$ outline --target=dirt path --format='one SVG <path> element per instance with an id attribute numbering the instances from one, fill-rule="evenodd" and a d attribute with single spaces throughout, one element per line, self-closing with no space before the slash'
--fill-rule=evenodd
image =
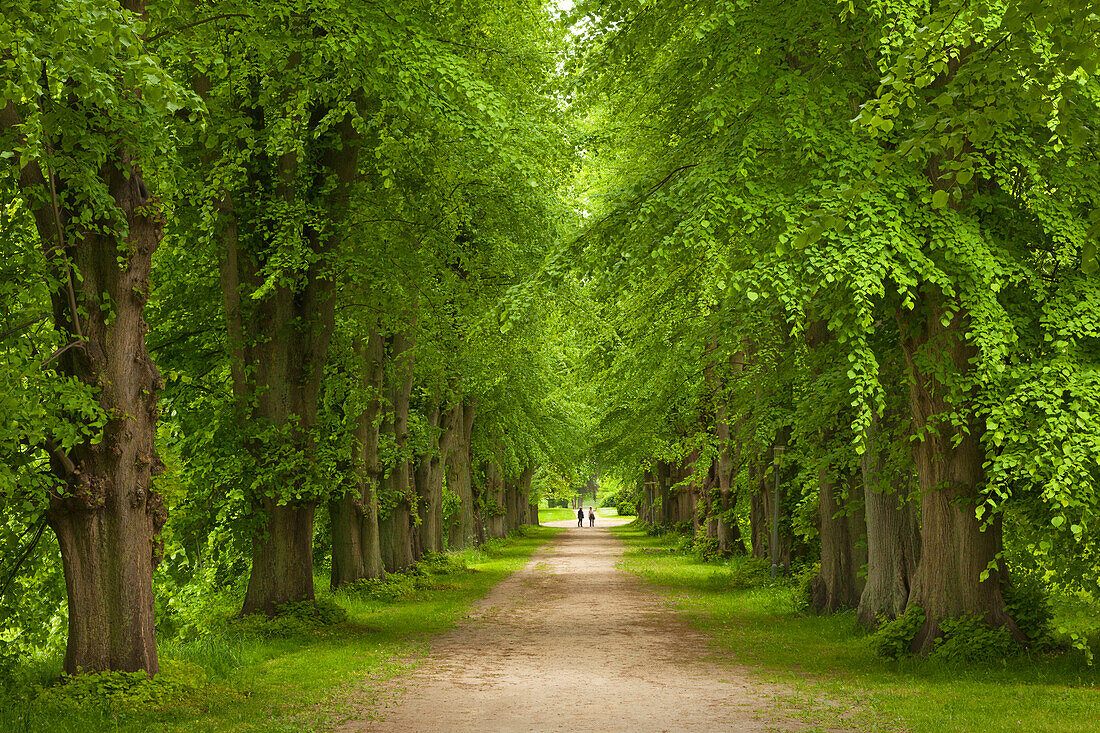
<path id="1" fill-rule="evenodd" d="M 495 587 L 488 596 L 473 607 L 468 622 L 434 640 L 428 659 L 409 676 L 393 681 L 386 708 L 369 711 L 374 720 L 348 721 L 338 731 L 775 731 L 800 727 L 771 718 L 768 696 L 776 691 L 750 679 L 745 671 L 717 662 L 703 637 L 691 628 L 653 590 L 614 566 L 624 547 L 605 527 L 614 520 L 602 519 L 603 527 L 570 529 L 536 553 L 526 567 Z"/>

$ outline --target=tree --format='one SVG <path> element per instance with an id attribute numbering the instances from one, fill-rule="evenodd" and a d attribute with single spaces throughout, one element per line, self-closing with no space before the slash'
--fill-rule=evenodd
<path id="1" fill-rule="evenodd" d="M 152 477 L 162 468 L 154 444 L 162 379 L 146 348 L 144 310 L 149 295 L 151 260 L 163 234 L 165 204 L 171 193 L 168 158 L 172 150 L 170 115 L 193 103 L 156 58 L 145 50 L 141 36 L 147 17 L 145 2 L 130 0 L 122 5 L 104 2 L 67 2 L 44 7 L 28 1 L 6 9 L 0 35 L 10 52 L 4 59 L 5 82 L 0 89 L 0 134 L 21 210 L 33 217 L 35 236 L 22 239 L 28 247 L 37 238 L 53 327 L 64 344 L 41 362 L 61 388 L 57 394 L 71 407 L 24 437 L 23 452 L 48 454 L 51 479 L 29 499 L 57 536 L 65 574 L 69 627 L 65 671 L 159 671 L 153 623 L 152 573 L 160 558 L 159 532 L 166 519 L 162 498 L 153 490 Z"/>

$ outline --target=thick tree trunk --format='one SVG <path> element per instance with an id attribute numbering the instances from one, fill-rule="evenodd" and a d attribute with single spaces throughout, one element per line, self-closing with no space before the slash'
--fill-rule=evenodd
<path id="1" fill-rule="evenodd" d="M 467 403 L 461 403 L 454 408 L 455 431 L 454 440 L 450 447 L 446 468 L 447 486 L 457 496 L 459 505 L 451 519 L 449 530 L 449 544 L 452 549 L 460 549 L 473 546 L 477 540 L 471 454 L 472 433 L 475 414 L 474 405 Z"/>
<path id="2" fill-rule="evenodd" d="M 378 328 L 372 328 L 367 339 L 360 342 L 359 354 L 364 366 L 364 373 L 361 387 L 368 398 L 367 406 L 359 416 L 356 429 L 357 449 L 357 490 L 335 498 L 329 502 L 332 538 L 332 558 L 331 587 L 335 588 L 362 579 L 383 577 L 378 520 L 378 489 L 381 476 L 378 452 L 379 432 L 378 418 L 382 410 L 382 395 L 384 364 L 384 340 Z"/>
<path id="3" fill-rule="evenodd" d="M 880 619 L 893 620 L 904 611 L 909 597 L 911 580 L 915 572 L 919 556 L 919 539 L 917 518 L 913 505 L 906 500 L 910 489 L 906 480 L 898 481 L 892 488 L 883 468 L 884 446 L 879 445 L 878 419 L 874 419 L 868 434 L 868 449 L 861 460 L 865 497 L 868 561 L 867 578 L 858 609 L 858 617 L 861 625 L 868 629 L 876 628 Z"/>
<path id="4" fill-rule="evenodd" d="M 253 563 L 245 598 L 242 614 L 261 613 L 274 616 L 280 606 L 286 603 L 313 599 L 312 547 L 314 508 L 313 504 L 281 505 L 268 499 L 262 506 L 263 514 L 267 519 L 267 530 L 253 539 Z"/>
<path id="5" fill-rule="evenodd" d="M 409 406 L 414 374 L 414 354 L 415 340 L 411 333 L 400 332 L 391 337 L 389 352 L 393 376 L 387 391 L 391 410 L 383 424 L 383 430 L 391 436 L 398 457 L 382 479 L 381 491 L 385 499 L 386 512 L 380 512 L 379 523 L 381 552 L 385 570 L 392 572 L 400 572 L 408 569 L 415 561 L 412 525 L 412 514 L 415 490 L 412 486 L 411 466 L 408 459 L 404 458 L 408 437 Z"/>
<path id="6" fill-rule="evenodd" d="M 506 535 L 504 520 L 504 482 L 500 468 L 493 460 L 486 464 L 485 471 L 486 480 L 483 504 L 487 523 L 487 533 L 492 538 L 502 538 Z"/>
<path id="7" fill-rule="evenodd" d="M 1007 581 L 999 556 L 1003 545 L 998 521 L 984 530 L 975 513 L 984 479 L 985 454 L 981 442 L 985 426 L 969 393 L 952 394 L 951 383 L 967 379 L 978 350 L 965 339 L 969 319 L 962 308 L 950 316 L 943 295 L 929 288 L 922 292 L 913 311 L 899 311 L 898 319 L 910 381 L 910 402 L 916 435 L 922 436 L 914 452 L 921 494 L 921 556 L 913 581 L 907 607 L 918 606 L 926 612 L 926 621 L 912 642 L 913 653 L 927 653 L 941 634 L 940 621 L 974 613 L 993 626 L 1005 626 L 1017 641 L 1026 640 L 1006 609 L 1000 586 Z M 963 414 L 967 423 L 958 427 L 945 415 Z M 936 372 L 927 367 L 930 363 L 940 365 Z"/>
<path id="8" fill-rule="evenodd" d="M 422 553 L 436 553 L 444 551 L 443 500 L 443 486 L 446 467 L 444 460 L 449 451 L 449 445 L 454 433 L 452 421 L 456 418 L 452 410 L 444 414 L 436 407 L 429 417 L 429 425 L 439 428 L 439 434 L 435 444 L 435 450 L 424 456 L 419 461 L 416 478 L 417 491 L 419 503 L 418 511 L 421 521 L 419 528 L 419 543 Z"/>
<path id="9" fill-rule="evenodd" d="M 537 512 L 537 505 L 531 503 L 530 498 L 535 467 L 533 464 L 527 466 L 521 474 L 517 486 L 517 527 L 527 523 L 531 524 L 538 525 Z M 531 518 L 530 509 L 531 505 L 535 507 L 534 518 L 532 522 Z"/>
<path id="10" fill-rule="evenodd" d="M 856 607 L 859 600 L 857 573 L 859 566 L 855 548 L 857 536 L 850 521 L 849 498 L 842 497 L 842 485 L 830 467 L 821 467 L 818 476 L 819 498 L 819 524 L 821 543 L 821 570 L 811 584 L 811 607 L 819 613 L 830 613 Z"/>
<path id="11" fill-rule="evenodd" d="M 282 287 L 256 307 L 255 333 L 267 335 L 266 340 L 256 342 L 248 348 L 257 386 L 252 418 L 257 425 L 285 426 L 292 423 L 288 438 L 294 450 L 307 454 L 311 451 L 310 430 L 315 420 L 322 374 L 334 318 L 333 292 L 330 285 L 312 278 L 300 294 Z M 270 464 L 271 456 L 278 453 L 265 443 L 254 443 L 251 448 L 257 463 L 270 478 L 271 488 L 254 500 L 253 508 L 261 523 L 253 539 L 253 566 L 241 614 L 273 613 L 277 606 L 290 601 L 313 600 L 312 541 L 314 501 L 289 498 L 273 501 L 268 494 L 284 495 L 288 484 L 301 481 L 303 477 L 281 475 L 281 466 Z M 311 325 L 302 333 L 299 318 Z"/>
<path id="12" fill-rule="evenodd" d="M 54 327 L 73 343 L 50 366 L 60 375 L 99 389 L 97 401 L 107 419 L 99 442 L 74 445 L 67 454 L 50 438 L 43 442 L 63 490 L 51 497 L 45 518 L 59 540 L 66 585 L 69 626 L 64 671 L 71 674 L 109 670 L 159 672 L 155 639 L 152 575 L 163 551 L 159 534 L 167 515 L 163 500 L 152 488 L 152 477 L 163 468 L 153 445 L 158 417 L 157 397 L 164 384 L 146 349 L 144 307 L 148 296 L 152 256 L 161 239 L 163 219 L 158 202 L 150 197 L 142 178 L 140 162 L 124 150 L 116 150 L 100 171 L 106 190 L 126 223 L 126 237 L 106 235 L 85 226 L 78 191 L 67 191 L 69 182 L 32 162 L 14 170 L 59 289 L 51 295 Z M 0 131 L 21 138 L 22 122 L 13 103 L 0 109 Z M 98 220 L 92 224 L 109 230 L 116 225 Z M 130 3 L 135 14 L 145 12 L 142 3 Z"/>
<path id="13" fill-rule="evenodd" d="M 275 197 L 293 207 L 304 197 L 312 196 L 327 209 L 332 227 L 316 228 L 311 224 L 261 218 L 261 223 L 276 228 L 294 225 L 314 258 L 301 284 L 281 283 L 262 299 L 253 300 L 246 311 L 240 307 L 240 293 L 226 289 L 233 280 L 222 273 L 223 299 L 229 314 L 246 312 L 248 338 L 243 351 L 252 380 L 248 384 L 252 424 L 284 430 L 290 449 L 307 456 L 313 452 L 311 430 L 315 422 L 322 381 L 335 321 L 335 280 L 329 270 L 331 257 L 342 237 L 340 226 L 348 211 L 350 186 L 357 173 L 358 134 L 347 117 L 334 128 L 337 137 L 317 143 L 318 162 L 323 170 L 335 173 L 335 185 L 321 195 L 301 173 L 299 154 L 290 150 L 279 157 Z M 285 602 L 313 600 L 312 539 L 315 500 L 288 496 L 288 487 L 304 483 L 308 477 L 284 474 L 282 465 L 268 465 L 277 451 L 268 444 L 255 440 L 250 448 L 267 481 L 255 494 L 252 507 L 262 524 L 253 540 L 253 566 L 241 614 L 270 613 Z M 259 259 L 274 243 L 257 238 L 258 251 L 232 257 L 240 272 L 236 282 L 248 285 L 255 293 L 267 279 L 257 268 Z M 256 179 L 266 180 L 267 172 L 252 171 Z M 230 317 L 230 342 L 236 339 Z M 261 116 L 254 119 L 260 130 L 264 124 Z"/>

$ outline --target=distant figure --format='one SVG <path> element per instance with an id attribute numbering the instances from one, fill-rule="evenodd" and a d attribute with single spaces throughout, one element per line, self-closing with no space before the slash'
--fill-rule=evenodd
<path id="1" fill-rule="evenodd" d="M 589 512 L 588 516 L 590 524 L 588 525 L 593 528 L 596 516 L 594 512 L 594 508 L 590 506 L 589 508 Z"/>
<path id="2" fill-rule="evenodd" d="M 578 527 L 583 527 L 584 514 L 583 507 L 579 507 L 577 511 Z"/>

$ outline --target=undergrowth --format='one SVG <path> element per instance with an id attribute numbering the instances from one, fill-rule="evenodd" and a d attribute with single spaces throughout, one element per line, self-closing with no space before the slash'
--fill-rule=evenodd
<path id="1" fill-rule="evenodd" d="M 428 637 L 452 626 L 490 587 L 524 564 L 530 554 L 559 530 L 529 529 L 506 540 L 494 540 L 477 549 L 428 557 L 407 573 L 389 574 L 386 580 L 337 591 L 321 590 L 317 602 L 286 604 L 274 616 L 235 617 L 243 589 L 230 587 L 203 605 L 213 614 L 199 626 L 188 619 L 185 633 L 159 640 L 162 671 L 151 680 L 144 674 L 111 673 L 61 678 L 61 657 L 26 660 L 14 673 L 0 678 L 0 731 L 15 733 L 87 733 L 93 731 L 188 733 L 231 730 L 241 733 L 295 733 L 322 728 L 365 678 L 380 680 L 405 671 Z M 328 578 L 317 576 L 314 586 L 325 589 Z"/>
<path id="2" fill-rule="evenodd" d="M 1003 633 L 964 618 L 948 624 L 948 632 L 927 659 L 908 657 L 908 646 L 924 617 L 917 608 L 870 636 L 859 627 L 854 611 L 822 616 L 800 611 L 798 578 L 787 578 L 773 584 L 760 569 L 749 584 L 717 582 L 736 565 L 749 562 L 741 558 L 707 563 L 691 552 L 683 552 L 675 535 L 652 536 L 639 525 L 612 529 L 629 544 L 621 566 L 667 591 L 693 624 L 708 635 L 721 658 L 740 669 L 753 668 L 766 679 L 783 684 L 775 698 L 782 716 L 803 720 L 814 729 L 845 729 L 931 733 L 946 731 L 1092 733 L 1100 716 L 1100 668 L 1088 666 L 1084 653 L 1063 646 L 1037 645 L 1014 654 L 1005 653 Z M 1060 600 L 1053 620 L 1037 594 L 1022 582 L 1015 586 L 1022 591 L 1010 599 L 1030 629 L 1041 629 L 1045 618 L 1057 639 L 1060 627 L 1087 637 L 1100 621 L 1100 609 Z"/>

